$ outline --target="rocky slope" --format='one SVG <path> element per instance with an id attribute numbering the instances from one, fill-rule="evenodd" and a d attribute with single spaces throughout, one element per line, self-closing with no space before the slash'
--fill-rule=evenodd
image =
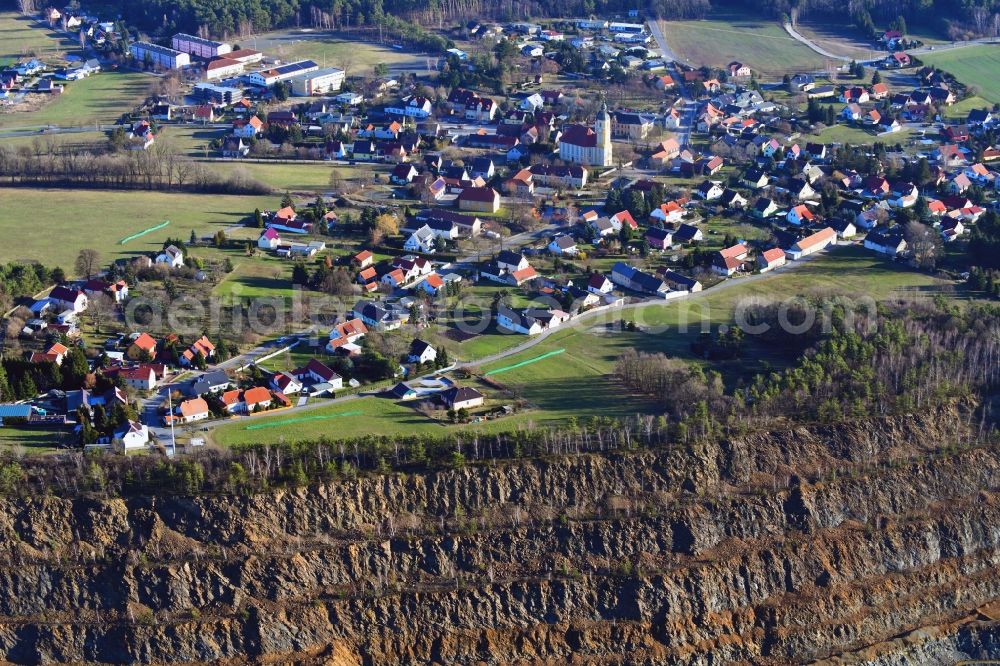
<path id="1" fill-rule="evenodd" d="M 15 663 L 177 663 L 472 664 L 951 663 L 962 657 L 1000 656 L 1000 495 L 1000 452 L 995 445 L 971 444 L 957 411 L 757 434 L 704 446 L 495 464 L 421 475 L 370 477 L 306 489 L 254 495 L 109 499 L 12 498 L 0 500 L 0 658 Z"/>

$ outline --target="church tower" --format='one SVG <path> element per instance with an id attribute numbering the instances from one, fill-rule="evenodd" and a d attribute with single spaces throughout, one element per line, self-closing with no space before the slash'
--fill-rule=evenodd
<path id="1" fill-rule="evenodd" d="M 613 161 L 611 135 L 611 121 L 606 102 L 602 102 L 601 108 L 597 115 L 595 123 L 595 132 L 597 136 L 597 163 L 602 166 L 613 166 Z"/>

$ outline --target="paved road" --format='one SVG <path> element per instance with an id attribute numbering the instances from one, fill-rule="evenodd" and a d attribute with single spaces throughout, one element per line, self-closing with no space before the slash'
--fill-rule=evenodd
<path id="1" fill-rule="evenodd" d="M 811 40 L 802 35 L 789 23 L 784 23 L 783 28 L 792 38 L 801 43 L 820 55 L 828 58 L 845 62 L 849 62 L 854 60 L 854 58 L 831 53 L 831 52 L 821 47 Z"/>
<path id="2" fill-rule="evenodd" d="M 1000 43 L 999 39 L 992 37 L 963 41 L 958 41 L 906 50 L 908 54 L 915 55 L 928 54 L 933 52 L 963 48 L 976 45 Z M 856 60 L 848 56 L 834 54 L 823 48 L 797 31 L 790 23 L 784 23 L 783 27 L 790 36 L 822 56 L 844 62 Z M 861 61 L 865 64 L 883 59 L 889 51 L 877 51 L 879 54 L 875 60 Z"/>
<path id="3" fill-rule="evenodd" d="M 697 103 L 694 97 L 690 95 L 680 69 L 677 65 L 678 59 L 667 42 L 662 30 L 661 22 L 657 20 L 647 22 L 651 33 L 656 41 L 663 59 L 667 61 L 671 75 L 674 79 L 678 91 L 681 117 L 681 124 L 675 131 L 676 139 L 681 147 L 688 145 L 697 111 Z"/>

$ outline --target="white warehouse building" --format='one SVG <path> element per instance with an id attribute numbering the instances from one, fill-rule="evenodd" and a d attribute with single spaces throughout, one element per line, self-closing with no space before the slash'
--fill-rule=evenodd
<path id="1" fill-rule="evenodd" d="M 339 91 L 345 79 L 345 71 L 338 68 L 326 68 L 298 75 L 290 79 L 292 94 L 299 96 L 310 96 L 324 94 Z"/>
<path id="2" fill-rule="evenodd" d="M 227 43 L 214 41 L 183 33 L 178 33 L 172 37 L 172 46 L 175 50 L 187 53 L 194 56 L 206 59 L 212 59 L 232 52 L 232 46 Z"/>
<path id="3" fill-rule="evenodd" d="M 262 70 L 246 74 L 243 78 L 248 84 L 260 87 L 270 87 L 276 83 L 318 70 L 319 66 L 313 60 L 303 60 L 274 67 L 270 69 Z"/>
<path id="4" fill-rule="evenodd" d="M 145 61 L 148 55 L 153 64 L 159 67 L 170 69 L 176 69 L 190 65 L 190 58 L 189 54 L 155 44 L 144 42 L 134 42 L 129 47 L 133 57 L 140 61 Z"/>

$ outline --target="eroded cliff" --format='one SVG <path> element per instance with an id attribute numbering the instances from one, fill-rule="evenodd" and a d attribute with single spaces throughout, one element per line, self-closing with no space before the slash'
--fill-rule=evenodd
<path id="1" fill-rule="evenodd" d="M 0 657 L 14 663 L 248 663 L 636 664 L 797 663 L 950 663 L 962 657 L 1000 656 L 1000 497 L 1000 453 L 994 445 L 973 444 L 961 410 L 746 435 L 714 444 L 652 451 L 498 463 L 423 474 L 374 476 L 303 489 L 250 495 L 108 499 L 36 497 L 0 499 Z"/>

